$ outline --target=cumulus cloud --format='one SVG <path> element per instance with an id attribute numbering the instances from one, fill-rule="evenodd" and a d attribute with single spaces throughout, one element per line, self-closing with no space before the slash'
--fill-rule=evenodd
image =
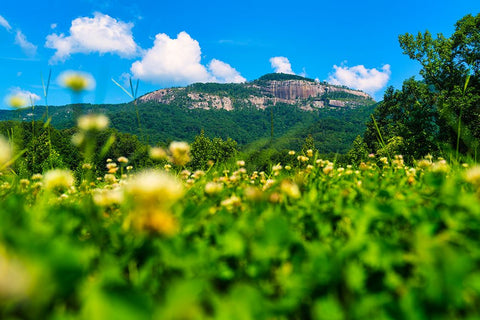
<path id="1" fill-rule="evenodd" d="M 275 73 L 295 74 L 292 70 L 291 65 L 287 57 L 278 56 L 270 58 L 270 62 L 272 67 L 273 68 Z"/>
<path id="2" fill-rule="evenodd" d="M 226 63 L 216 59 L 212 59 L 209 64 L 208 68 L 211 72 L 218 82 L 229 83 L 239 83 L 246 82 L 246 80 L 237 70 Z"/>
<path id="3" fill-rule="evenodd" d="M 25 35 L 19 30 L 17 30 L 15 38 L 15 44 L 19 45 L 26 54 L 30 56 L 35 56 L 37 50 L 37 46 L 28 41 Z"/>
<path id="4" fill-rule="evenodd" d="M 0 26 L 4 27 L 7 31 L 10 31 L 12 28 L 8 22 L 4 17 L 0 15 Z"/>
<path id="5" fill-rule="evenodd" d="M 334 72 L 329 77 L 327 81 L 332 84 L 337 85 L 344 85 L 356 89 L 361 90 L 373 95 L 374 94 L 386 85 L 390 77 L 391 73 L 389 64 L 385 64 L 379 71 L 376 68 L 368 69 L 361 65 L 351 67 L 334 65 Z"/>
<path id="6" fill-rule="evenodd" d="M 83 17 L 73 20 L 70 29 L 70 35 L 58 34 L 53 33 L 47 36 L 45 46 L 56 51 L 50 62 L 65 61 L 71 54 L 78 53 L 89 53 L 96 52 L 101 54 L 110 53 L 117 54 L 122 57 L 132 57 L 137 56 L 140 50 L 133 38 L 132 32 L 133 24 L 123 22 L 101 13 L 96 12 L 93 18 Z"/>
<path id="7" fill-rule="evenodd" d="M 6 96 L 5 101 L 6 104 L 10 104 L 10 102 L 13 97 L 23 100 L 24 102 L 23 104 L 26 106 L 34 104 L 37 101 L 41 99 L 40 96 L 27 90 L 24 90 L 19 87 L 11 87 L 9 90 L 9 94 Z"/>
<path id="8" fill-rule="evenodd" d="M 184 32 L 180 32 L 175 40 L 164 34 L 157 34 L 155 38 L 153 47 L 146 51 L 141 60 L 134 62 L 131 67 L 131 72 L 135 78 L 160 84 L 170 83 L 181 84 L 188 84 L 196 82 L 242 82 L 246 80 L 236 70 L 226 63 L 215 59 L 210 62 L 207 69 L 201 62 L 201 49 L 198 41 L 192 39 L 188 33 Z"/>

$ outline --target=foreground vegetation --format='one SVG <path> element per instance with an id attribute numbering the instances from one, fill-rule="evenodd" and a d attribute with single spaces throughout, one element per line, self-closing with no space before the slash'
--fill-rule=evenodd
<path id="1" fill-rule="evenodd" d="M 190 159 L 188 143 L 171 143 L 169 150 L 154 149 L 150 153 L 155 161 L 154 168 L 135 171 L 124 157 L 106 161 L 107 174 L 96 177 L 87 162 L 82 165 L 83 172 L 55 169 L 23 180 L 6 170 L 13 157 L 10 145 L 2 139 L 0 190 L 0 313 L 1 319 L 367 319 L 473 319 L 480 316 L 480 167 L 448 163 L 442 159 L 426 158 L 406 167 L 400 155 L 391 159 L 372 156 L 357 167 L 343 166 L 318 158 L 312 149 L 299 154 L 291 151 L 285 163 L 274 166 L 265 172 L 248 172 L 242 160 L 228 166 L 214 165 L 203 171 L 191 172 L 182 168 Z M 81 131 L 90 139 L 100 133 L 91 125 Z M 90 157 L 85 147 L 84 160 Z"/>
<path id="2" fill-rule="evenodd" d="M 480 166 L 475 162 L 478 144 L 479 60 L 471 57 L 470 47 L 478 46 L 478 16 L 461 19 L 452 38 L 404 35 L 400 42 L 408 55 L 422 61 L 424 81 L 407 80 L 401 91 L 388 90 L 384 101 L 376 108 L 363 139 L 358 135 L 347 155 L 326 159 L 315 146 L 315 134 L 303 136 L 295 151 L 286 149 L 288 143 L 272 140 L 259 142 L 244 153 L 237 153 L 237 143 L 230 139 L 210 138 L 202 130 L 191 143 L 163 141 L 163 146 L 151 147 L 142 139 L 107 128 L 110 120 L 104 115 L 76 113 L 78 127 L 59 130 L 52 128 L 47 114 L 46 122 L 4 122 L 0 124 L 0 319 L 419 319 L 479 319 L 480 310 Z M 87 85 L 81 75 L 69 78 L 69 87 L 77 93 Z M 419 51 L 421 46 L 429 47 L 426 60 Z M 321 122 L 307 124 L 326 129 Z M 436 156 L 443 153 L 451 156 L 443 158 Z"/>

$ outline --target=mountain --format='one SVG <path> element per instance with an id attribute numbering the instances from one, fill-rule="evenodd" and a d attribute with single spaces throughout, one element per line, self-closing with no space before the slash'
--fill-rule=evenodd
<path id="1" fill-rule="evenodd" d="M 308 135 L 314 136 L 319 152 L 346 152 L 357 135 L 361 135 L 365 129 L 365 123 L 375 107 L 375 101 L 366 93 L 339 86 L 335 86 L 299 76 L 283 74 L 267 74 L 254 81 L 240 84 L 196 83 L 185 87 L 162 89 L 138 97 L 136 103 L 91 105 L 87 104 L 49 107 L 49 115 L 54 126 L 61 129 L 74 126 L 74 115 L 79 113 L 98 112 L 108 114 L 112 127 L 123 132 L 136 134 L 142 141 L 151 144 L 164 144 L 174 140 L 192 141 L 203 130 L 208 137 L 232 138 L 238 142 L 240 146 L 245 146 L 263 138 L 277 148 L 299 149 Z M 0 110 L 0 120 L 21 119 L 25 121 L 45 119 L 46 107 L 36 105 L 34 109 L 28 108 L 18 111 Z M 272 127 L 273 120 L 273 140 L 271 139 Z"/>
<path id="2" fill-rule="evenodd" d="M 240 108 L 251 107 L 259 109 L 264 109 L 276 103 L 282 103 L 298 107 L 303 110 L 310 111 L 332 107 L 355 107 L 374 104 L 373 98 L 366 93 L 344 87 L 321 83 L 314 80 L 294 75 L 283 74 L 267 74 L 255 81 L 247 83 L 235 84 L 199 83 L 181 88 L 171 88 L 158 90 L 142 96 L 137 100 L 141 103 L 154 102 L 162 104 L 182 104 L 191 109 L 222 109 L 230 111 Z"/>

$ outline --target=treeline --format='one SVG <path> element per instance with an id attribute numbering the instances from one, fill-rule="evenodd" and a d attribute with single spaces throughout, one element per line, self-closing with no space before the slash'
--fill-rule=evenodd
<path id="1" fill-rule="evenodd" d="M 396 154 L 401 154 L 408 159 L 418 159 L 429 153 L 453 155 L 457 160 L 463 153 L 477 159 L 480 139 L 480 13 L 475 16 L 467 15 L 455 24 L 455 31 L 450 38 L 440 34 L 435 38 L 427 31 L 416 35 L 406 34 L 399 36 L 400 45 L 406 55 L 420 63 L 422 80 L 411 78 L 405 81 L 401 89 L 396 90 L 391 87 L 386 92 L 383 100 L 376 109 L 367 126 L 363 142 L 357 140 L 357 146 L 361 153 L 373 152 L 390 157 Z"/>
<path id="2" fill-rule="evenodd" d="M 2 121 L 0 125 L 0 135 L 8 137 L 15 147 L 18 157 L 11 169 L 21 177 L 28 177 L 36 173 L 40 173 L 53 168 L 67 168 L 74 171 L 81 171 L 83 155 L 80 150 L 72 142 L 72 137 L 78 132 L 76 128 L 63 129 L 59 130 L 40 121 L 34 122 Z M 112 128 L 99 132 L 95 135 L 96 150 L 92 165 L 98 175 L 107 172 L 105 165 L 107 159 L 116 159 L 123 155 L 128 158 L 130 164 L 136 167 L 142 167 L 153 164 L 148 155 L 148 146 L 144 144 L 134 135 L 120 132 Z M 101 155 L 100 151 L 107 141 L 113 142 L 105 153 Z"/>

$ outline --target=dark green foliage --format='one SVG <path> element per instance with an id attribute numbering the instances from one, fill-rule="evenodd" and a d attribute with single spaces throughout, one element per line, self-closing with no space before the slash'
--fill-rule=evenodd
<path id="1" fill-rule="evenodd" d="M 312 150 L 313 154 L 314 153 L 318 150 L 317 149 L 315 146 L 315 142 L 313 137 L 310 133 L 306 138 L 301 150 L 303 154 L 306 154 L 308 150 Z"/>
<path id="2" fill-rule="evenodd" d="M 186 87 L 186 92 L 195 92 L 199 93 L 212 94 L 220 96 L 229 96 L 237 98 L 248 98 L 251 96 L 260 96 L 261 94 L 260 89 L 250 86 L 246 86 L 242 84 L 229 83 L 225 84 L 219 83 L 196 83 Z"/>
<path id="3" fill-rule="evenodd" d="M 422 68 L 420 72 L 424 79 L 427 88 L 425 94 L 417 99 L 423 107 L 434 108 L 438 115 L 436 123 L 439 127 L 439 134 L 435 137 L 440 141 L 448 144 L 454 149 L 460 150 L 460 140 L 463 145 L 463 151 L 475 152 L 480 138 L 480 53 L 480 14 L 473 16 L 469 14 L 458 21 L 455 26 L 455 32 L 448 38 L 439 33 L 436 39 L 427 31 L 416 36 L 407 33 L 399 37 L 400 45 L 403 50 L 410 58 L 420 62 Z"/>
<path id="4" fill-rule="evenodd" d="M 72 144 L 71 139 L 76 132 L 76 128 L 58 130 L 50 126 L 46 126 L 43 122 L 35 122 L 34 126 L 31 122 L 24 122 L 4 121 L 0 123 L 0 135 L 11 137 L 18 153 L 23 152 L 22 156 L 16 162 L 13 170 L 23 177 L 28 177 L 35 173 L 40 173 L 53 168 L 67 168 L 75 170 L 82 165 L 82 160 L 83 156 L 78 148 Z M 121 156 L 125 156 L 130 160 L 130 164 L 136 167 L 143 167 L 151 163 L 148 156 L 148 149 L 146 145 L 140 142 L 136 136 L 126 133 L 121 133 L 114 129 L 109 129 L 97 134 L 95 138 L 97 145 L 92 165 L 94 166 L 99 174 L 106 172 L 105 164 L 106 158 L 116 159 Z M 99 155 L 108 138 L 113 135 L 116 140 L 105 154 Z"/>
<path id="5" fill-rule="evenodd" d="M 441 34 L 435 38 L 427 31 L 416 36 L 407 33 L 399 37 L 400 46 L 409 57 L 420 62 L 422 68 L 420 72 L 424 81 L 417 81 L 412 78 L 405 81 L 401 90 L 388 89 L 382 102 L 375 111 L 374 115 L 378 128 L 372 119 L 368 124 L 364 139 L 371 151 L 381 150 L 385 153 L 387 149 L 395 150 L 410 158 L 419 158 L 429 153 L 456 149 L 456 158 L 459 152 L 476 154 L 480 138 L 480 76 L 479 69 L 480 35 L 480 13 L 475 16 L 467 15 L 456 23 L 453 35 L 449 39 Z M 383 143 L 395 142 L 396 147 L 387 148 L 380 142 L 383 137 Z"/>
<path id="6" fill-rule="evenodd" d="M 78 165 L 80 158 L 78 151 L 70 142 L 70 136 L 66 135 L 50 126 L 46 126 L 41 122 L 24 122 L 4 121 L 0 123 L 0 133 L 1 135 L 10 137 L 19 153 L 23 151 L 23 155 L 16 163 L 14 169 L 22 176 L 28 176 L 34 173 L 40 173 L 47 169 L 54 167 L 66 167 L 73 168 Z"/>
<path id="7" fill-rule="evenodd" d="M 363 140 L 361 136 L 357 136 L 354 141 L 351 148 L 346 155 L 349 164 L 356 165 L 357 165 L 362 161 L 366 160 L 369 153 L 368 152 L 368 146 Z"/>
<path id="8" fill-rule="evenodd" d="M 237 142 L 229 138 L 225 141 L 220 138 L 214 138 L 212 140 L 205 136 L 203 129 L 200 134 L 201 135 L 196 136 L 191 146 L 191 151 L 192 159 L 188 166 L 194 169 L 205 169 L 214 164 L 224 163 L 233 157 L 235 157 L 238 151 L 236 150 Z"/>
<path id="9" fill-rule="evenodd" d="M 300 80 L 312 82 L 316 82 L 315 81 L 314 79 L 307 78 L 300 76 L 291 74 L 279 73 L 271 73 L 262 76 L 257 80 L 258 82 L 271 81 L 277 81 L 296 80 Z"/>
<path id="10" fill-rule="evenodd" d="M 398 152 L 402 155 L 417 159 L 427 154 L 438 150 L 437 140 L 439 135 L 438 120 L 438 113 L 435 107 L 434 98 L 430 93 L 428 86 L 425 83 L 416 81 L 412 78 L 404 82 L 402 90 L 395 90 L 391 87 L 386 90 L 383 101 L 378 105 L 373 114 L 380 131 L 379 133 L 372 119 L 368 122 L 366 131 L 364 135 L 365 141 L 371 151 L 376 151 L 383 147 L 380 142 L 382 137 L 386 145 L 393 137 L 401 137 L 403 140 L 403 145 Z"/>

